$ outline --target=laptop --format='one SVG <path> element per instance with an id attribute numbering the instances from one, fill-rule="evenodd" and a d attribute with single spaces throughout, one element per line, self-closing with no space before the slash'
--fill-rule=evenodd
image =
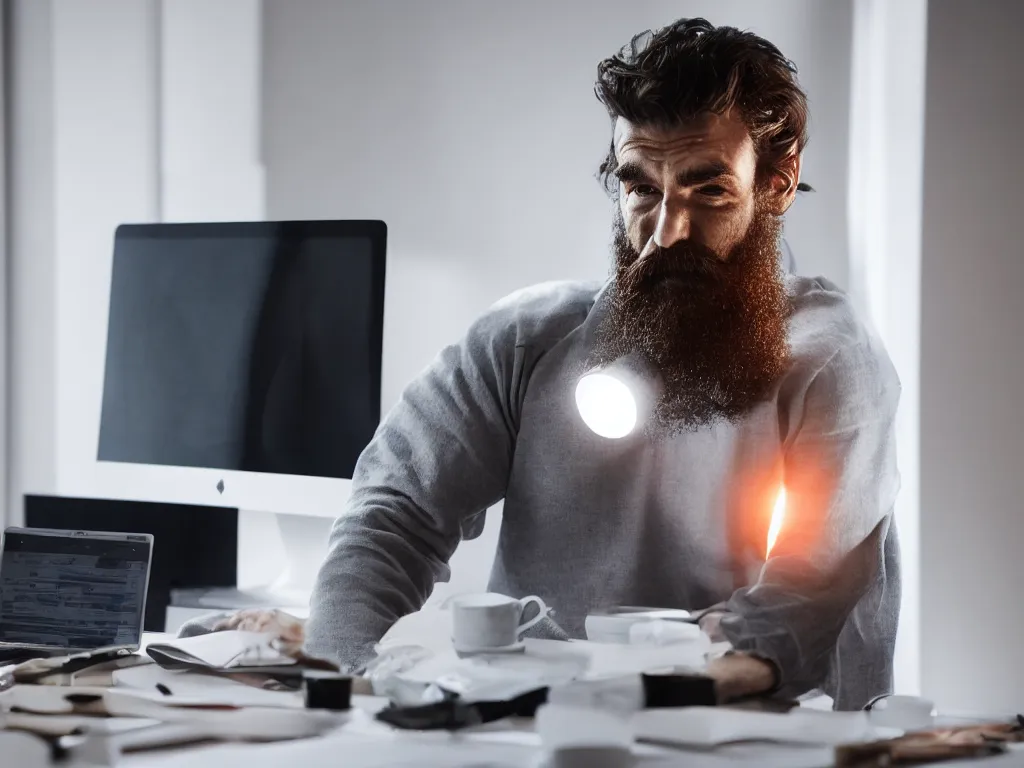
<path id="1" fill-rule="evenodd" d="M 140 648 L 153 547 L 153 535 L 10 527 L 6 529 L 0 549 L 0 662 L 65 655 L 111 647 L 134 652 Z"/>

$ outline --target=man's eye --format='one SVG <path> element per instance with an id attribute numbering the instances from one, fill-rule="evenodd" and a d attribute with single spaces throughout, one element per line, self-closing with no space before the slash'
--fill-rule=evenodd
<path id="1" fill-rule="evenodd" d="M 637 195 L 643 197 L 653 194 L 656 194 L 657 190 L 649 185 L 636 185 L 631 191 L 632 193 Z"/>
<path id="2" fill-rule="evenodd" d="M 724 187 L 717 185 L 708 185 L 700 188 L 700 194 L 709 197 L 719 197 L 725 195 L 726 191 Z"/>

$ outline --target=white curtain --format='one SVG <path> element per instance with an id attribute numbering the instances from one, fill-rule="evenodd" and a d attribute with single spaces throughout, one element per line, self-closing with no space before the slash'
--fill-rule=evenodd
<path id="1" fill-rule="evenodd" d="M 0 402 L 3 406 L 0 410 L 0 500 L 4 500 L 0 508 L 0 526 L 6 526 L 12 520 L 8 507 L 8 460 L 9 430 L 8 413 L 10 409 L 7 364 L 9 347 L 7 318 L 9 305 L 7 280 L 8 264 L 8 243 L 6 213 L 7 207 L 6 201 L 8 184 L 6 162 L 7 148 L 7 38 L 9 4 L 6 0 L 0 0 L 0 150 L 0 227 Z"/>
<path id="2" fill-rule="evenodd" d="M 902 381 L 902 395 L 897 421 L 898 459 L 903 480 L 896 511 L 903 556 L 903 598 L 896 654 L 895 685 L 897 692 L 915 694 L 920 691 L 919 399 L 922 159 L 924 132 L 924 93 L 927 22 L 927 0 L 855 0 L 851 95 L 851 135 L 849 184 L 850 282 L 851 294 L 862 313 L 883 339 Z"/>

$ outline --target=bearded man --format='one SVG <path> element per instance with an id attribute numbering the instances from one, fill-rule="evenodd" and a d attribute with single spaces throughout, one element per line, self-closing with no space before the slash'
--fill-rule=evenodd
<path id="1" fill-rule="evenodd" d="M 611 117 L 612 141 L 599 175 L 615 202 L 613 277 L 605 284 L 559 283 L 525 289 L 497 303 L 406 389 L 358 462 L 348 508 L 336 524 L 313 597 L 305 638 L 308 649 L 356 669 L 373 657 L 373 646 L 399 618 L 422 607 L 462 538 L 480 532 L 484 510 L 503 500 L 505 510 L 489 589 L 512 596 L 541 595 L 554 610 L 558 626 L 571 638 L 583 637 L 587 613 L 615 604 L 699 611 L 704 629 L 731 642 L 734 651 L 709 665 L 723 696 L 830 694 L 838 708 L 856 708 L 890 689 L 899 600 L 899 557 L 892 512 L 898 485 L 893 430 L 900 383 L 881 345 L 857 319 L 848 299 L 829 281 L 784 275 L 779 265 L 781 221 L 800 185 L 801 153 L 807 141 L 807 106 L 793 66 L 774 45 L 749 32 L 685 18 L 659 31 L 644 33 L 599 66 L 596 93 Z M 659 386 L 644 426 L 617 440 L 597 435 L 583 421 L 573 398 L 581 373 L 621 360 L 632 360 Z M 769 543 L 770 520 L 776 507 L 786 512 Z"/>

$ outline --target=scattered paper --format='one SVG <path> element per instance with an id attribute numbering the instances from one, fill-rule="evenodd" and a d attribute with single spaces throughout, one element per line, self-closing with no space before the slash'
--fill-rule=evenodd
<path id="1" fill-rule="evenodd" d="M 170 668 L 201 668 L 223 670 L 241 667 L 283 666 L 295 664 L 295 660 L 278 651 L 274 644 L 276 637 L 273 633 L 262 633 L 233 630 L 216 632 L 166 642 L 149 644 L 146 648 L 147 654 L 160 665 Z"/>
<path id="2" fill-rule="evenodd" d="M 867 712 L 820 712 L 795 710 L 784 714 L 732 709 L 721 707 L 687 707 L 689 708 L 644 710 L 635 715 L 633 725 L 637 740 L 676 746 L 707 747 L 751 741 L 830 746 L 871 740 L 892 735 L 892 730 L 886 729 L 884 735 L 868 721 Z"/>
<path id="3" fill-rule="evenodd" d="M 25 731 L 42 736 L 57 737 L 88 732 L 97 734 L 110 735 L 150 727 L 159 723 L 159 720 L 127 717 L 102 717 L 74 715 L 31 714 L 19 713 L 5 713 L 0 716 L 0 729 Z"/>
<path id="4" fill-rule="evenodd" d="M 9 713 L 153 719 L 165 724 L 173 723 L 188 725 L 212 738 L 268 741 L 321 735 L 342 725 L 348 719 L 348 714 L 316 710 L 251 706 L 238 708 L 221 706 L 208 699 L 193 701 L 156 695 L 150 692 L 113 688 L 61 688 L 33 685 L 16 685 L 0 695 L 0 709 Z"/>
<path id="5" fill-rule="evenodd" d="M 434 686 L 459 695 L 465 701 L 506 700 L 535 689 L 566 683 L 577 678 L 587 669 L 588 659 L 585 653 L 564 642 L 527 640 L 523 653 L 483 655 L 460 658 L 452 649 L 432 654 L 424 649 L 416 649 L 424 652 L 413 655 L 410 666 L 395 666 L 393 671 L 370 669 L 375 692 L 393 695 L 396 689 L 395 681 L 423 688 Z M 385 654 L 397 652 L 402 649 L 385 649 Z M 378 660 L 387 661 L 386 654 Z"/>
<path id="6" fill-rule="evenodd" d="M 170 671 L 153 664 L 118 671 L 115 675 L 116 690 L 130 690 L 148 698 L 175 703 L 180 701 L 193 702 L 201 701 L 219 705 L 236 706 L 254 706 L 292 708 L 303 708 L 304 702 L 302 693 L 287 691 L 267 690 L 244 684 L 223 676 Z"/>
<path id="7" fill-rule="evenodd" d="M 669 669 L 677 669 L 700 673 L 706 666 L 705 654 L 706 648 L 701 644 L 682 643 L 658 646 L 626 645 L 585 641 L 573 641 L 569 644 L 575 651 L 585 653 L 590 661 L 585 677 L 593 679 L 643 673 Z M 534 641 L 539 642 L 556 642 L 552 641 Z"/>

